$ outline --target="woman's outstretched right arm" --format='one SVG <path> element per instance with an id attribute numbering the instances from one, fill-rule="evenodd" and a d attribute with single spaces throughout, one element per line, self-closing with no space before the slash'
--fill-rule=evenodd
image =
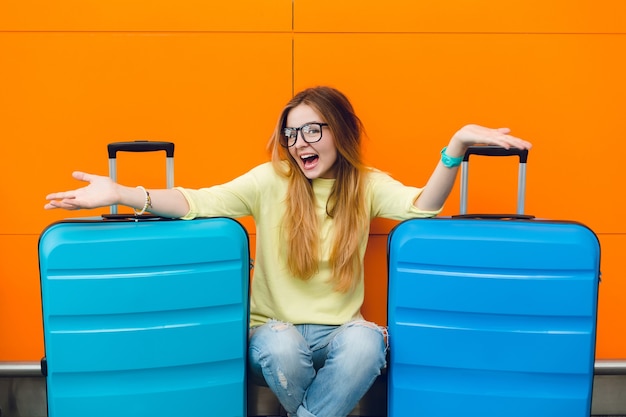
<path id="1" fill-rule="evenodd" d="M 52 193 L 45 197 L 49 201 L 43 208 L 52 209 L 60 208 L 70 210 L 89 209 L 119 204 L 141 210 L 146 202 L 146 193 L 140 188 L 124 186 L 112 181 L 109 177 L 90 174 L 78 171 L 71 174 L 76 180 L 89 182 L 88 186 L 69 191 Z M 149 189 L 151 204 L 147 211 L 165 217 L 176 218 L 184 216 L 189 210 L 189 205 L 181 192 L 175 189 Z"/>

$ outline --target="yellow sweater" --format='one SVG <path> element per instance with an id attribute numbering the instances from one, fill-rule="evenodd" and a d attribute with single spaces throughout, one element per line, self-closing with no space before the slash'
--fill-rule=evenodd
<path id="1" fill-rule="evenodd" d="M 189 202 L 190 210 L 182 219 L 223 216 L 234 218 L 249 216 L 254 218 L 257 232 L 254 275 L 252 281 L 250 307 L 250 325 L 254 326 L 265 323 L 269 318 L 297 324 L 304 323 L 338 325 L 361 317 L 360 309 L 364 298 L 364 288 L 362 275 L 354 291 L 344 293 L 335 291 L 329 279 L 331 273 L 328 260 L 332 244 L 332 234 L 333 220 L 326 215 L 326 203 L 335 180 L 327 179 L 312 180 L 321 227 L 321 256 L 318 274 L 306 281 L 293 277 L 286 266 L 286 248 L 289 242 L 285 242 L 280 233 L 288 180 L 275 172 L 270 162 L 258 166 L 241 176 L 225 184 L 197 190 L 178 188 Z M 381 217 L 398 220 L 419 217 L 433 217 L 440 211 L 428 212 L 417 210 L 413 204 L 422 189 L 405 186 L 385 173 L 373 169 L 367 174 L 366 189 L 367 208 L 370 218 Z M 363 260 L 369 234 L 369 227 L 362 231 L 360 255 Z"/>

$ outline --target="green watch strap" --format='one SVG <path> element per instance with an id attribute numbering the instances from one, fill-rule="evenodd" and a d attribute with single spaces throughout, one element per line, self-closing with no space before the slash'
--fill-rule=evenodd
<path id="1" fill-rule="evenodd" d="M 444 166 L 448 168 L 451 168 L 459 166 L 462 162 L 463 160 L 463 156 L 457 157 L 452 157 L 446 154 L 447 146 L 441 150 L 441 160 Z"/>

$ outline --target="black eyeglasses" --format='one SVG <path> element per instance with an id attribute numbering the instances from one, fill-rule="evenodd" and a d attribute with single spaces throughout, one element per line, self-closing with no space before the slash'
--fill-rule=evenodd
<path id="1" fill-rule="evenodd" d="M 298 130 L 300 131 L 302 139 L 307 143 L 314 143 L 320 141 L 322 137 L 322 128 L 329 125 L 326 123 L 307 123 L 298 128 L 288 127 L 283 128 L 282 134 L 280 137 L 280 144 L 285 147 L 293 147 L 297 141 Z"/>

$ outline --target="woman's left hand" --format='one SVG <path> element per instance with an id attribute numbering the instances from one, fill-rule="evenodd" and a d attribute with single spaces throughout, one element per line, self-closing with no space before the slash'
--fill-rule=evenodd
<path id="1" fill-rule="evenodd" d="M 527 141 L 509 134 L 510 128 L 489 128 L 473 124 L 465 126 L 458 130 L 452 138 L 448 147 L 449 155 L 462 155 L 469 146 L 477 145 L 481 144 L 486 145 L 495 145 L 503 147 L 507 149 L 513 147 L 521 149 L 530 149 L 532 144 Z"/>

